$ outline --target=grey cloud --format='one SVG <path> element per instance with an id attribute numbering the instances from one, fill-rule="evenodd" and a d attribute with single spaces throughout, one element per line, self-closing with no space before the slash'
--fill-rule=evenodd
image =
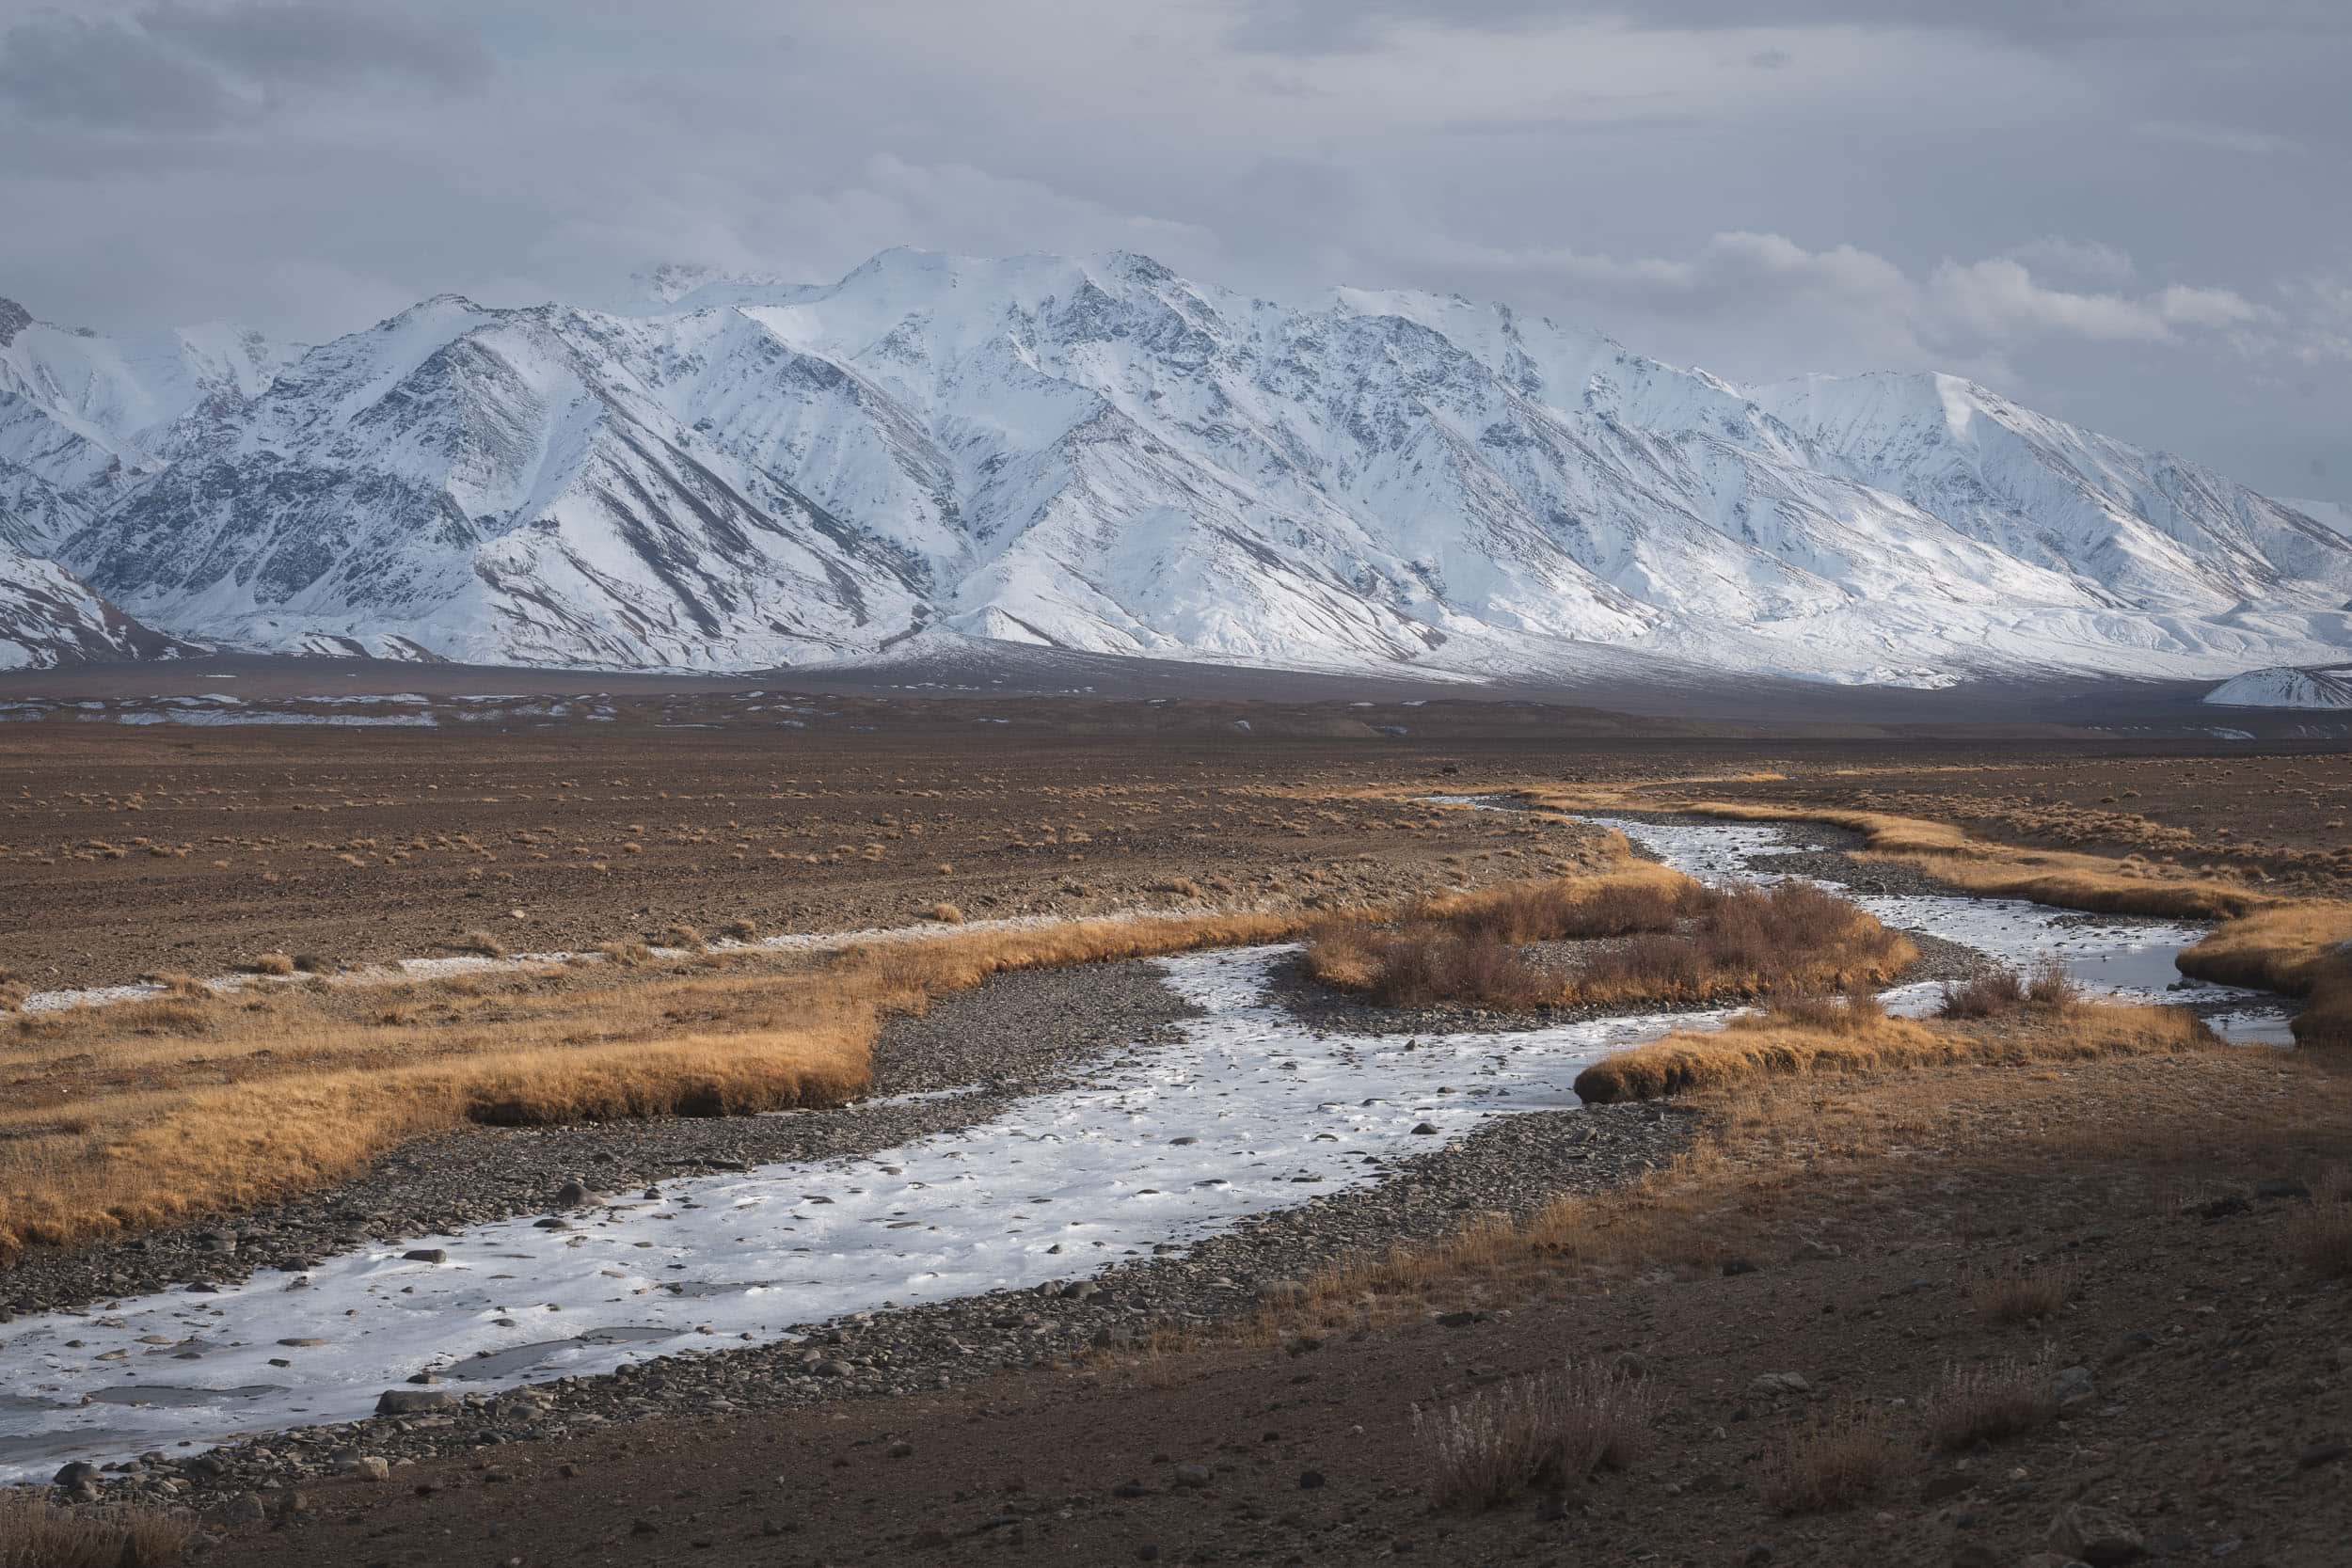
<path id="1" fill-rule="evenodd" d="M 476 88 L 491 74 L 492 59 L 467 29 L 305 0 L 250 0 L 207 8 L 171 0 L 130 13 L 91 18 L 40 11 L 0 32 L 0 95 L 31 119 L 158 131 L 202 131 L 252 120 L 286 98 L 372 81 L 415 85 L 444 93 Z"/>
<path id="2" fill-rule="evenodd" d="M 114 20 L 86 20 L 52 14 L 34 17 L 0 34 L 0 96 L 28 114 L 40 118 L 168 131 L 212 128 L 235 116 L 240 104 L 214 75 L 136 28 Z"/>
<path id="3" fill-rule="evenodd" d="M 2336 0 L 1243 0 L 1231 35 L 1237 48 L 1312 55 L 1375 48 L 1392 30 L 1409 25 L 1509 32 L 1567 22 L 1600 22 L 1639 28 L 1702 31 L 1830 25 L 1940 29 L 1981 34 L 2028 43 L 2274 32 L 2352 36 L 2352 10 Z"/>
<path id="4" fill-rule="evenodd" d="M 296 0 L 255 0 L 227 7 L 200 7 L 175 0 L 138 12 L 140 28 L 227 70 L 273 87 L 325 87 L 365 78 L 400 78 L 445 90 L 466 90 L 480 87 L 492 74 L 492 59 L 477 37 L 460 26 L 431 24 L 386 11 Z"/>

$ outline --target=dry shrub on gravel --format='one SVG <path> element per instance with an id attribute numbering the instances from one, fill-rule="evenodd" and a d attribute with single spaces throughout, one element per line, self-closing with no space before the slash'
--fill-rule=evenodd
<path id="1" fill-rule="evenodd" d="M 938 923 L 949 925 L 962 925 L 966 918 L 959 907 L 950 902 L 942 901 L 934 904 L 924 911 L 925 918 Z"/>
<path id="2" fill-rule="evenodd" d="M 251 973 L 263 975 L 283 976 L 293 974 L 295 970 L 295 961 L 290 955 L 272 952 L 257 956 L 248 966 Z"/>
<path id="3" fill-rule="evenodd" d="M 1768 1456 L 1760 1495 L 1767 1505 L 1781 1513 L 1791 1514 L 1851 1507 L 1875 1493 L 1905 1466 L 1905 1448 L 1880 1413 L 1864 1407 L 1846 1407 L 1785 1433 L 1776 1451 Z"/>
<path id="4" fill-rule="evenodd" d="M 194 1532 L 193 1522 L 151 1510 L 122 1505 L 64 1508 L 29 1490 L 0 1491 L 0 1568 L 156 1568 L 179 1560 Z"/>
<path id="5" fill-rule="evenodd" d="M 1361 991 L 1385 1006 L 1420 1006 L 1445 999 L 1515 1010 L 1535 1007 L 1558 995 L 1558 980 L 1541 972 L 1510 944 L 1488 936 L 1469 935 L 1434 921 L 1414 921 L 1382 928 L 1361 922 L 1337 923 L 1311 937 L 1310 969 L 1325 982 Z"/>
<path id="6" fill-rule="evenodd" d="M 1942 1385 L 1928 1402 L 1928 1435 L 1936 1446 L 1953 1453 L 2023 1434 L 2046 1423 L 2058 1414 L 2050 1356 L 2046 1354 L 2030 1360 L 2012 1356 L 1977 1366 L 1948 1366 Z"/>
<path id="7" fill-rule="evenodd" d="M 2051 1018 L 2059 1027 L 1984 1030 L 1940 1028 L 1915 1020 L 1886 1018 L 1852 1028 L 1801 1026 L 1783 1022 L 1770 1013 L 1736 1019 L 1718 1032 L 1680 1032 L 1604 1058 L 1579 1075 L 1574 1092 L 1592 1103 L 1653 1099 L 1755 1077 L 1885 1070 L 1970 1062 L 1994 1063 L 2085 1060 L 2112 1055 L 2159 1054 L 2211 1047 L 2218 1042 L 2201 1022 L 2188 1013 L 2161 1006 L 2081 1006 Z"/>
<path id="8" fill-rule="evenodd" d="M 2314 1185 L 2311 1202 L 2289 1217 L 2284 1231 L 2284 1242 L 2291 1254 L 2310 1272 L 2327 1277 L 2352 1277 L 2352 1172 L 2341 1166 L 2330 1168 Z"/>
<path id="9" fill-rule="evenodd" d="M 508 949 L 500 939 L 485 930 L 477 929 L 467 933 L 453 944 L 458 951 L 494 959 L 507 957 Z"/>
<path id="10" fill-rule="evenodd" d="M 1598 1470 L 1629 1468 L 1648 1446 L 1660 1401 L 1644 1380 L 1626 1376 L 1601 1361 L 1569 1361 L 1562 1370 L 1515 1378 L 1433 1413 L 1416 1412 L 1415 1431 L 1427 1468 L 1430 1498 L 1438 1508 L 1486 1508 L 1506 1503 L 1533 1485 L 1581 1481 Z"/>
<path id="11" fill-rule="evenodd" d="M 1979 1314 L 1995 1323 L 2017 1323 L 2045 1320 L 2055 1317 L 2072 1297 L 2078 1282 L 2078 1273 L 2069 1262 L 2059 1260 L 2030 1268 L 2022 1267 L 1996 1271 L 1982 1275 L 1970 1286 L 1970 1302 Z"/>

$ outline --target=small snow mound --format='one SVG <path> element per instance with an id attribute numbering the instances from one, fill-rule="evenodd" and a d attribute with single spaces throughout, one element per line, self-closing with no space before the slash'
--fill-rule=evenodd
<path id="1" fill-rule="evenodd" d="M 2211 705 L 2299 709 L 2352 710 L 2352 665 L 2323 668 L 2275 667 L 2248 672 L 2223 682 L 2201 700 Z"/>

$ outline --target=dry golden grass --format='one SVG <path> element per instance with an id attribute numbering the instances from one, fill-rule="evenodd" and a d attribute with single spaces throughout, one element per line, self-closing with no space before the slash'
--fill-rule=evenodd
<path id="1" fill-rule="evenodd" d="M 166 1224 L 191 1213 L 244 1209 L 345 1177 L 397 1145 L 471 1122 L 505 1124 L 735 1113 L 844 1101 L 866 1085 L 871 1045 L 882 1019 L 1001 972 L 1280 939 L 1297 930 L 1298 915 L 1231 915 L 1089 923 L 875 944 L 821 963 L 783 955 L 744 955 L 724 965 L 666 969 L 624 962 L 509 970 L 432 983 L 275 989 L 243 997 L 162 998 L 20 1018 L 0 1039 L 0 1069 L 15 1090 L 0 1116 L 0 1254 Z"/>
<path id="2" fill-rule="evenodd" d="M 1832 1412 L 1787 1433 L 1767 1460 L 1759 1495 L 1768 1507 L 1786 1515 L 1854 1506 L 1876 1493 L 1906 1466 L 1906 1449 L 1881 1412 L 1851 1405 Z"/>
<path id="3" fill-rule="evenodd" d="M 281 976 L 290 975 L 295 972 L 295 960 L 291 955 L 272 952 L 257 956 L 248 966 L 251 973 L 263 975 Z"/>
<path id="4" fill-rule="evenodd" d="M 2352 1046 L 2352 904 L 2308 901 L 2275 906 L 2226 923 L 2180 955 L 2179 964 L 2185 973 L 2219 983 L 2257 987 L 2308 997 L 2308 1005 L 2294 1025 L 2298 1044 Z"/>
<path id="5" fill-rule="evenodd" d="M 126 1505 L 60 1507 L 30 1490 L 0 1491 L 0 1568 L 156 1568 L 179 1560 L 195 1531 L 193 1520 Z"/>
<path id="6" fill-rule="evenodd" d="M 1963 1030 L 1915 1020 L 1866 1017 L 1851 1025 L 1796 1023 L 1773 1012 L 1736 1019 L 1719 1032 L 1680 1032 L 1604 1058 L 1581 1073 L 1574 1086 L 1581 1100 L 1602 1103 L 1660 1098 L 1756 1078 L 1874 1072 L 1964 1063 L 2013 1064 L 2175 1052 L 2215 1043 L 2210 1032 L 2193 1015 L 2162 1006 L 2097 1006 L 2070 1007 L 2054 1016 L 2051 1027 Z"/>

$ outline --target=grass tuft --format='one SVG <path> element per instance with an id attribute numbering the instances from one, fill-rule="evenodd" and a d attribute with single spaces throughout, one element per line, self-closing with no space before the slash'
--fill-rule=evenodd
<path id="1" fill-rule="evenodd" d="M 494 959 L 505 958 L 509 954 L 506 945 L 493 934 L 485 930 L 477 929 L 467 933 L 453 944 L 458 951 Z"/>
<path id="2" fill-rule="evenodd" d="M 2028 1269 L 2023 1268 L 1994 1272 L 1981 1276 L 1970 1287 L 1970 1302 L 1978 1313 L 1992 1322 L 2011 1323 L 2054 1319 L 2071 1298 L 2078 1282 L 2078 1272 L 2068 1262 L 2061 1260 Z"/>
<path id="3" fill-rule="evenodd" d="M 1878 1491 L 1904 1466 L 1905 1450 L 1881 1413 L 1863 1407 L 1848 1407 L 1832 1413 L 1785 1434 L 1777 1450 L 1768 1456 L 1760 1493 L 1765 1503 L 1780 1513 L 1792 1514 L 1851 1507 Z"/>
<path id="4" fill-rule="evenodd" d="M 1943 1385 L 1929 1402 L 1928 1428 L 1931 1441 L 1947 1451 L 1963 1451 L 1981 1443 L 1999 1442 L 2037 1429 L 2056 1417 L 2058 1405 L 2052 1390 L 2050 1362 L 2047 1354 L 2031 1360 L 2009 1357 L 1976 1366 L 1947 1366 Z"/>
<path id="5" fill-rule="evenodd" d="M 196 1531 L 192 1520 L 150 1509 L 121 1504 L 61 1507 L 27 1488 L 0 1492 L 0 1568 L 157 1568 L 179 1560 Z"/>
<path id="6" fill-rule="evenodd" d="M 1430 1498 L 1441 1509 L 1490 1508 L 1508 1502 L 1533 1485 L 1580 1482 L 1598 1470 L 1629 1468 L 1647 1449 L 1660 1402 L 1644 1380 L 1624 1376 L 1605 1362 L 1571 1360 L 1561 1370 L 1519 1376 L 1436 1412 L 1416 1414 L 1415 1432 L 1426 1465 Z"/>

